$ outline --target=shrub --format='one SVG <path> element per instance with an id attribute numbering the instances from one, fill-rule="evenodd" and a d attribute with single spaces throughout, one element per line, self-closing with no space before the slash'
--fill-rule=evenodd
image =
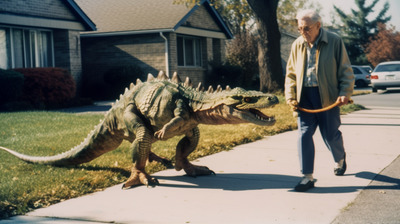
<path id="1" fill-rule="evenodd" d="M 15 71 L 11 70 L 6 70 L 0 69 L 0 105 L 8 102 L 15 101 L 22 95 L 22 91 L 24 82 L 24 75 Z"/>
<path id="2" fill-rule="evenodd" d="M 227 64 L 216 64 L 212 63 L 211 66 L 212 67 L 211 71 L 207 74 L 206 79 L 206 86 L 211 85 L 215 88 L 217 85 L 221 85 L 222 88 L 225 88 L 226 84 L 233 88 L 236 87 L 246 87 L 244 86 L 243 85 L 243 70 L 241 67 L 233 65 Z"/>
<path id="3" fill-rule="evenodd" d="M 23 74 L 25 78 L 23 89 L 23 94 L 21 99 L 29 102 L 35 106 L 42 105 L 47 108 L 57 107 L 62 104 L 71 100 L 75 97 L 76 89 L 76 85 L 74 80 L 67 70 L 59 68 L 21 68 L 19 69 L 14 69 L 14 70 Z"/>

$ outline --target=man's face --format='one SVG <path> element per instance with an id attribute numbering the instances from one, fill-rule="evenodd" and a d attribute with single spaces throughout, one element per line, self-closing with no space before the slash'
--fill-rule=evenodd
<path id="1" fill-rule="evenodd" d="M 301 34 L 306 41 L 311 44 L 314 44 L 319 34 L 319 31 L 321 26 L 320 22 L 314 22 L 310 19 L 308 18 L 304 18 L 306 19 L 298 20 L 298 29 Z"/>

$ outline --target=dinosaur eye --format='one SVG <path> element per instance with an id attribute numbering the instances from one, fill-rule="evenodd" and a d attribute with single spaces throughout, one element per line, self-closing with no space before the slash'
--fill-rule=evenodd
<path id="1" fill-rule="evenodd" d="M 253 100 L 249 97 L 245 97 L 244 100 L 244 102 L 249 103 Z"/>

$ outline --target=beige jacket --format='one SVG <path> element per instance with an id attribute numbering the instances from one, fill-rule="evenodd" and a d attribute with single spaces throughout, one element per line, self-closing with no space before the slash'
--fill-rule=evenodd
<path id="1" fill-rule="evenodd" d="M 354 76 L 348 56 L 342 39 L 337 35 L 321 28 L 322 35 L 318 45 L 316 56 L 316 65 L 317 71 L 316 73 L 318 80 L 322 106 L 325 107 L 335 103 L 339 96 L 351 97 L 354 87 Z M 285 94 L 286 100 L 296 100 L 300 102 L 306 63 L 307 44 L 303 37 L 301 36 L 292 44 L 291 53 L 288 60 L 285 83 Z"/>

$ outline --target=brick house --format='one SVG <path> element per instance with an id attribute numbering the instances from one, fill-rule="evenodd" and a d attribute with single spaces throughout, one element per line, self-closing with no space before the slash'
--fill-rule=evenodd
<path id="1" fill-rule="evenodd" d="M 145 75 L 152 73 L 155 77 L 161 69 L 171 77 L 175 70 L 182 78 L 190 77 L 194 85 L 204 81 L 206 75 L 210 68 L 210 62 L 220 63 L 225 59 L 225 39 L 232 39 L 232 34 L 220 16 L 207 0 L 203 0 L 192 8 L 179 4 L 173 4 L 173 0 L 98 0 L 94 1 L 82 0 L 74 0 L 96 25 L 98 31 L 81 33 L 83 73 L 84 77 L 84 89 L 87 89 L 86 95 L 95 98 L 101 98 L 109 86 L 104 79 L 105 74 L 116 69 L 122 69 L 129 66 L 138 66 Z"/>
<path id="2" fill-rule="evenodd" d="M 81 75 L 82 71 L 80 41 L 80 31 L 92 31 L 96 30 L 95 25 L 78 6 L 73 0 L 0 0 L 0 68 L 4 69 L 19 68 L 46 67 L 59 67 L 69 70 L 79 86 L 81 83 Z"/>

